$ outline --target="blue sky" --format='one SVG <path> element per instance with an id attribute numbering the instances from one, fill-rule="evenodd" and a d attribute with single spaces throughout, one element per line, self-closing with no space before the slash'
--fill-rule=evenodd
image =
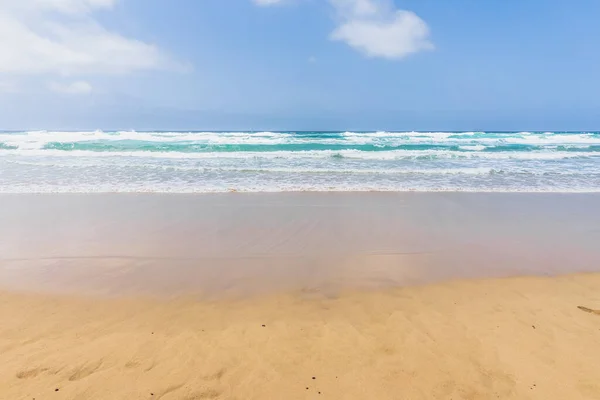
<path id="1" fill-rule="evenodd" d="M 0 0 L 0 129 L 314 130 L 600 130 L 600 23 L 600 3 L 596 0 L 453 0 L 42 0 Z"/>

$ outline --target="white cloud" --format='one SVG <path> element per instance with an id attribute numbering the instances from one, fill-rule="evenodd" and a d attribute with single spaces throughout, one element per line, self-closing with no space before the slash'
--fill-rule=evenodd
<path id="1" fill-rule="evenodd" d="M 333 40 L 342 41 L 369 57 L 379 57 L 391 59 L 400 59 L 410 54 L 425 50 L 432 50 L 434 46 L 429 39 L 429 29 L 426 23 L 413 12 L 395 9 L 393 3 L 389 0 L 329 0 L 338 12 L 339 24 L 329 37 Z"/>
<path id="2" fill-rule="evenodd" d="M 140 70 L 177 68 L 176 64 L 160 51 L 156 46 L 109 31 L 93 18 L 93 11 L 100 9 L 110 10 L 118 0 L 0 0 L 0 73 L 23 74 L 57 74 L 62 75 L 128 73 Z"/>
<path id="3" fill-rule="evenodd" d="M 0 0 L 0 5 L 6 5 L 15 8 L 25 9 L 30 11 L 35 10 L 55 10 L 60 12 L 72 14 L 79 13 L 87 13 L 92 11 L 97 8 L 105 8 L 110 9 L 116 4 L 117 0 L 28 0 L 24 1 L 6 0 Z"/>
<path id="4" fill-rule="evenodd" d="M 284 0 L 253 0 L 254 3 L 259 6 L 268 6 L 277 5 L 283 3 Z"/>
<path id="5" fill-rule="evenodd" d="M 93 88 L 88 82 L 82 81 L 76 81 L 69 83 L 49 82 L 48 87 L 50 90 L 58 93 L 71 94 L 87 94 L 91 92 Z"/>
<path id="6" fill-rule="evenodd" d="M 417 52 L 435 49 L 430 39 L 429 28 L 425 21 L 411 11 L 396 9 L 393 0 L 328 0 L 336 12 L 338 25 L 330 35 L 330 40 L 341 41 L 369 57 L 378 57 L 390 59 L 400 59 Z M 251 0 L 259 6 L 269 6 L 283 4 L 287 0 Z"/>

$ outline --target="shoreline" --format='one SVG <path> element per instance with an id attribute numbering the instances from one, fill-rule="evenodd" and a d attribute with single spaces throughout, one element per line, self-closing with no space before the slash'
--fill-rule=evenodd
<path id="1" fill-rule="evenodd" d="M 316 190 L 291 190 L 287 189 L 283 190 L 247 190 L 229 189 L 210 191 L 163 191 L 159 190 L 155 191 L 142 191 L 138 189 L 119 191 L 89 191 L 87 187 L 85 190 L 79 191 L 56 191 L 52 190 L 46 191 L 0 191 L 0 196 L 39 195 L 157 195 L 199 196 L 223 195 L 227 194 L 250 195 L 301 195 L 305 194 L 322 195 L 332 194 L 347 195 L 369 194 L 394 195 L 408 195 L 412 194 L 429 195 L 441 194 L 468 195 L 488 195 L 492 194 L 505 195 L 599 195 L 600 189 L 584 189 L 580 190 L 566 189 L 549 190 L 545 189 L 539 190 L 508 190 L 454 189 L 438 189 L 434 190 L 424 189 L 412 189 L 400 190 L 394 189 L 386 190 L 382 189 L 348 190 L 344 189 Z"/>

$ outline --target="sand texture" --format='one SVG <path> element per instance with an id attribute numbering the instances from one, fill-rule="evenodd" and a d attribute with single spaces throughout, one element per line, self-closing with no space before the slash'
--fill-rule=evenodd
<path id="1" fill-rule="evenodd" d="M 600 274 L 582 274 L 559 277 L 512 278 L 458 281 L 418 287 L 372 290 L 348 291 L 331 298 L 310 291 L 228 300 L 204 300 L 190 296 L 166 299 L 132 298 L 102 298 L 2 292 L 0 296 L 0 399 L 164 399 L 470 399 L 600 399 L 600 294 Z"/>

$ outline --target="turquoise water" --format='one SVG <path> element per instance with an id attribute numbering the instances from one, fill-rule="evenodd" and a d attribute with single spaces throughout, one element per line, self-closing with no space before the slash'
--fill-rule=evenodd
<path id="1" fill-rule="evenodd" d="M 596 132 L 101 132 L 0 132 L 0 192 L 165 192 L 280 191 L 503 191 L 580 192 L 600 191 L 600 133 Z"/>

